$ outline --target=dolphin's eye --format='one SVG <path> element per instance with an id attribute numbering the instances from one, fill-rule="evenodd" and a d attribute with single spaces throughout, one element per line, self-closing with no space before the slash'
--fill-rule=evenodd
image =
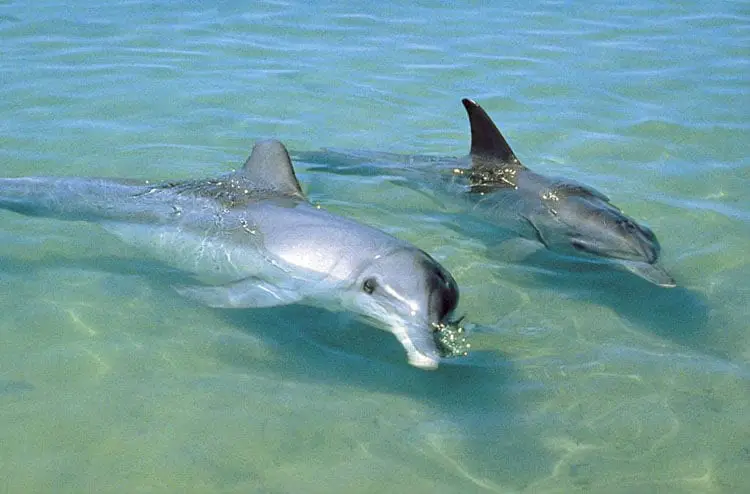
<path id="1" fill-rule="evenodd" d="M 362 287 L 363 291 L 368 294 L 372 294 L 375 290 L 377 286 L 377 282 L 375 278 L 368 278 L 364 280 Z"/>

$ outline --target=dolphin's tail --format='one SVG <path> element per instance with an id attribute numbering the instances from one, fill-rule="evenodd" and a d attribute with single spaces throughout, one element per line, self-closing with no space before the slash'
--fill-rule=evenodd
<path id="1" fill-rule="evenodd" d="M 0 179 L 0 208 L 9 210 L 29 216 L 48 217 L 65 220 L 82 221 L 118 220 L 127 217 L 132 219 L 133 214 L 143 213 L 142 208 L 133 198 L 147 190 L 144 186 L 133 185 L 105 179 L 33 177 Z"/>

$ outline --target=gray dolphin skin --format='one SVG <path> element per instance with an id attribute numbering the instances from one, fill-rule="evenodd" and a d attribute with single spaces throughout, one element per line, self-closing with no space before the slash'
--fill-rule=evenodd
<path id="1" fill-rule="evenodd" d="M 455 354 L 441 347 L 437 332 L 459 324 L 450 318 L 459 301 L 459 288 L 450 273 L 424 251 L 381 231 L 315 207 L 303 196 L 286 148 L 276 140 L 258 142 L 244 166 L 235 172 L 213 179 L 154 184 L 118 179 L 32 177 L 0 179 L 0 207 L 25 215 L 95 223 L 164 262 L 190 273 L 196 280 L 196 285 L 176 287 L 181 294 L 213 307 L 234 308 L 268 307 L 300 303 L 336 310 L 350 310 L 377 327 L 392 332 L 404 348 L 410 364 L 423 369 L 437 368 L 440 357 L 462 354 L 462 347 Z"/>
<path id="2" fill-rule="evenodd" d="M 438 190 L 450 198 L 458 199 L 460 209 L 506 231 L 539 243 L 551 251 L 564 255 L 614 263 L 661 287 L 675 287 L 675 281 L 659 264 L 660 245 L 653 232 L 626 215 L 601 192 L 568 179 L 549 177 L 533 172 L 520 162 L 488 114 L 474 100 L 462 99 L 463 104 L 468 114 L 471 131 L 470 155 L 463 158 L 428 156 L 407 156 L 389 153 L 350 150 L 296 153 L 303 162 L 327 165 L 321 169 L 343 174 L 368 174 L 379 173 L 398 178 L 398 184 L 432 195 L 430 188 Z"/>
<path id="3" fill-rule="evenodd" d="M 603 194 L 590 187 L 565 179 L 553 178 L 534 173 L 520 162 L 488 114 L 476 102 L 464 98 L 462 102 L 468 114 L 471 130 L 470 168 L 466 170 L 456 169 L 455 173 L 467 176 L 471 194 L 479 211 L 490 217 L 504 213 L 497 208 L 508 202 L 508 195 L 514 201 L 520 218 L 528 223 L 530 234 L 550 250 L 566 254 L 607 259 L 617 262 L 628 270 L 659 286 L 674 287 L 676 281 L 657 263 L 660 252 L 660 245 L 653 231 L 626 215 Z"/>

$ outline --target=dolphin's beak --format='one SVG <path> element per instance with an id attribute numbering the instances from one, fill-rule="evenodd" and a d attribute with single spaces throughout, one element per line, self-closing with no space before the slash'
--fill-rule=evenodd
<path id="1" fill-rule="evenodd" d="M 400 342 L 406 350 L 409 364 L 424 370 L 433 370 L 437 369 L 439 363 L 440 357 L 436 344 L 432 336 L 429 328 L 405 328 L 403 339 L 399 333 L 395 333 Z"/>
<path id="2" fill-rule="evenodd" d="M 629 271 L 658 286 L 668 288 L 672 288 L 677 286 L 676 282 L 672 276 L 662 267 L 658 263 L 650 264 L 641 262 L 627 261 L 620 261 L 621 264 Z"/>

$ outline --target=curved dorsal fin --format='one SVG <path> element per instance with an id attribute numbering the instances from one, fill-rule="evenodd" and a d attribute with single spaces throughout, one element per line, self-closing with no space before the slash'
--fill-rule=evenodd
<path id="1" fill-rule="evenodd" d="M 254 188 L 276 192 L 282 195 L 288 195 L 304 197 L 294 171 L 292 163 L 287 150 L 280 141 L 271 139 L 257 142 L 254 146 L 250 156 L 237 174 L 251 182 Z"/>
<path id="2" fill-rule="evenodd" d="M 520 164 L 509 145 L 485 110 L 472 100 L 465 98 L 462 102 L 468 114 L 471 130 L 471 147 L 470 154 L 473 156 L 492 157 L 506 163 L 518 163 Z"/>

